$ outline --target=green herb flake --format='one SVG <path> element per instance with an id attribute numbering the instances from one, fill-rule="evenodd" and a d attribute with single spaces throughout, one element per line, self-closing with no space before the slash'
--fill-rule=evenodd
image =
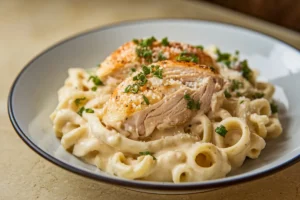
<path id="1" fill-rule="evenodd" d="M 228 132 L 225 126 L 221 125 L 215 129 L 216 130 L 214 131 L 223 137 L 225 137 L 225 136 L 227 133 Z"/>
<path id="2" fill-rule="evenodd" d="M 205 49 L 204 48 L 203 45 L 198 45 L 195 47 L 201 50 Z"/>
<path id="3" fill-rule="evenodd" d="M 191 110 L 199 110 L 200 108 L 200 102 L 197 102 L 192 99 L 189 94 L 185 94 L 184 97 L 185 100 L 187 100 L 187 108 Z"/>
<path id="4" fill-rule="evenodd" d="M 233 96 L 226 90 L 228 89 L 224 90 L 224 94 L 226 98 L 231 98 Z"/>
<path id="5" fill-rule="evenodd" d="M 125 88 L 124 92 L 127 93 L 131 91 L 131 85 L 129 85 Z"/>
<path id="6" fill-rule="evenodd" d="M 159 69 L 160 66 L 158 65 L 151 65 L 150 68 L 152 73 Z"/>
<path id="7" fill-rule="evenodd" d="M 142 40 L 139 44 L 140 46 L 145 47 L 151 46 L 154 41 L 156 41 L 156 38 L 152 36 L 152 37 L 145 39 Z"/>
<path id="8" fill-rule="evenodd" d="M 239 97 L 243 96 L 242 95 L 240 92 L 236 92 L 236 96 Z"/>
<path id="9" fill-rule="evenodd" d="M 231 66 L 231 61 L 229 60 L 223 61 L 223 63 L 229 68 L 231 68 L 230 64 Z"/>
<path id="10" fill-rule="evenodd" d="M 135 41 L 137 40 L 133 41 L 138 45 L 136 48 L 136 55 L 137 53 L 138 57 L 143 58 L 148 62 L 152 62 L 152 53 L 153 53 L 151 49 L 148 47 L 151 47 L 154 41 L 156 41 L 156 38 L 154 37 L 149 37 L 151 38 L 144 39 L 140 41 Z"/>
<path id="11" fill-rule="evenodd" d="M 146 67 L 148 66 L 143 65 L 142 68 L 144 74 L 146 75 L 150 74 L 151 71 L 150 68 Z"/>
<path id="12" fill-rule="evenodd" d="M 89 113 L 94 113 L 94 110 L 90 108 L 88 108 L 84 110 L 86 111 L 84 112 Z"/>
<path id="13" fill-rule="evenodd" d="M 143 98 L 146 104 L 149 105 L 150 103 L 148 98 L 144 95 L 143 94 Z"/>
<path id="14" fill-rule="evenodd" d="M 137 39 L 135 39 L 131 40 L 136 44 L 138 45 L 139 44 L 139 40 Z"/>
<path id="15" fill-rule="evenodd" d="M 139 86 L 143 86 L 149 81 L 145 78 L 141 79 L 143 80 L 138 81 L 138 84 Z"/>
<path id="16" fill-rule="evenodd" d="M 218 57 L 217 60 L 217 62 L 221 62 L 225 64 L 228 68 L 231 68 L 231 60 L 230 62 L 231 54 L 229 53 L 223 53 L 219 50 L 221 49 L 216 49 L 216 53 Z"/>
<path id="17" fill-rule="evenodd" d="M 74 99 L 76 100 L 74 101 L 76 105 L 77 106 L 78 106 L 82 103 L 80 102 L 86 100 L 86 97 L 83 97 L 81 98 Z"/>
<path id="18" fill-rule="evenodd" d="M 93 86 L 91 89 L 92 91 L 96 91 L 97 90 L 97 86 Z"/>
<path id="19" fill-rule="evenodd" d="M 199 57 L 198 59 L 197 55 L 185 52 L 181 52 L 183 53 L 180 53 L 180 55 L 176 57 L 177 62 L 178 61 L 182 61 L 189 62 L 199 63 Z"/>
<path id="20" fill-rule="evenodd" d="M 240 103 L 240 104 L 244 103 L 244 101 L 243 99 Z"/>
<path id="21" fill-rule="evenodd" d="M 218 56 L 217 61 L 218 62 L 226 61 L 230 59 L 231 55 L 230 53 L 223 53 L 218 49 L 217 48 L 216 52 Z"/>
<path id="22" fill-rule="evenodd" d="M 272 114 L 274 114 L 278 112 L 278 106 L 274 103 L 270 103 L 270 107 L 271 107 Z"/>
<path id="23" fill-rule="evenodd" d="M 135 94 L 138 93 L 139 89 L 139 85 L 137 84 L 133 84 L 131 87 L 131 92 Z"/>
<path id="24" fill-rule="evenodd" d="M 168 38 L 166 37 L 162 39 L 161 44 L 164 46 L 168 46 L 169 44 Z"/>
<path id="25" fill-rule="evenodd" d="M 132 84 L 134 85 L 129 85 L 125 88 L 124 93 L 129 93 L 130 92 L 135 94 L 138 93 L 139 89 L 139 85 L 137 84 Z"/>
<path id="26" fill-rule="evenodd" d="M 163 56 L 163 53 L 161 52 L 159 52 L 158 57 L 158 61 L 166 60 L 167 58 Z"/>
<path id="27" fill-rule="evenodd" d="M 96 76 L 90 76 L 88 80 L 88 81 L 92 80 L 95 85 L 98 86 L 104 85 L 102 81 Z"/>
<path id="28" fill-rule="evenodd" d="M 191 100 L 191 98 L 189 94 L 185 94 L 184 97 L 184 99 L 189 100 Z"/>
<path id="29" fill-rule="evenodd" d="M 148 155 L 152 156 L 155 161 L 156 159 L 152 154 L 152 153 L 148 151 L 143 151 L 145 152 L 139 152 L 139 155 L 143 156 Z"/>
<path id="30" fill-rule="evenodd" d="M 194 104 L 194 102 L 192 101 L 188 101 L 187 104 L 187 108 L 191 110 L 193 110 Z"/>
<path id="31" fill-rule="evenodd" d="M 144 86 L 147 82 L 148 81 L 144 73 L 142 72 L 139 73 L 139 74 L 133 77 L 134 82 L 135 81 L 139 81 L 136 83 L 140 86 Z M 146 67 L 146 68 L 143 69 L 148 70 L 149 70 L 149 74 L 150 73 L 150 69 Z"/>
<path id="32" fill-rule="evenodd" d="M 131 72 L 136 72 L 136 69 L 135 68 L 131 68 Z"/>
<path id="33" fill-rule="evenodd" d="M 151 62 L 152 60 L 152 50 L 145 48 L 136 48 L 136 52 L 138 56 L 138 57 L 143 58 L 144 58 L 148 61 Z"/>
<path id="34" fill-rule="evenodd" d="M 252 97 L 253 99 L 257 99 L 262 98 L 264 97 L 264 93 L 262 93 L 256 92 L 258 93 L 254 93 Z"/>
<path id="35" fill-rule="evenodd" d="M 243 60 L 240 64 L 241 68 L 241 72 L 243 77 L 249 81 L 250 81 L 250 80 L 252 77 L 252 70 L 249 68 L 247 60 Z"/>
<path id="36" fill-rule="evenodd" d="M 85 108 L 83 107 L 81 107 L 77 113 L 77 115 L 78 113 L 81 117 L 83 112 L 84 112 Z"/>
<path id="37" fill-rule="evenodd" d="M 230 86 L 231 91 L 234 91 L 239 89 L 243 87 L 243 83 L 237 80 L 233 79 L 232 81 L 231 88 Z"/>
<path id="38" fill-rule="evenodd" d="M 163 77 L 162 73 L 163 75 L 163 69 L 157 69 L 157 70 L 153 72 L 153 76 L 158 77 L 156 78 L 162 79 Z"/>

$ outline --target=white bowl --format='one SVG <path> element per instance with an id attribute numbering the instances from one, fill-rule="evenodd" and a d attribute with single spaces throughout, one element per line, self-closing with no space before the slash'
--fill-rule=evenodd
<path id="1" fill-rule="evenodd" d="M 236 26 L 207 21 L 189 20 L 175 20 L 165 19 L 163 20 L 150 20 L 124 23 L 108 26 L 75 36 L 51 47 L 32 60 L 20 73 L 12 86 L 8 101 L 8 110 L 11 121 L 16 131 L 26 144 L 43 157 L 55 164 L 70 171 L 86 177 L 138 190 L 165 193 L 183 193 L 201 191 L 220 187 L 251 180 L 271 174 L 298 161 L 300 157 L 300 95 L 299 84 L 295 81 L 300 80 L 300 55 L 299 51 L 280 41 L 260 33 Z M 261 79 L 267 80 L 276 85 L 275 99 L 280 101 L 280 113 L 284 131 L 280 137 L 267 142 L 267 146 L 262 152 L 260 157 L 255 160 L 247 160 L 239 170 L 222 179 L 200 182 L 176 184 L 170 183 L 138 181 L 127 180 L 108 175 L 95 167 L 85 163 L 66 151 L 61 147 L 59 139 L 55 137 L 49 117 L 50 113 L 55 109 L 57 102 L 57 90 L 62 86 L 67 75 L 67 68 L 74 67 L 93 68 L 114 50 L 125 42 L 137 38 L 152 36 L 159 38 L 168 36 L 170 40 L 182 41 L 187 43 L 204 45 L 215 44 L 223 50 L 233 52 L 240 49 L 241 56 L 248 59 L 251 67 L 258 69 L 261 74 Z"/>

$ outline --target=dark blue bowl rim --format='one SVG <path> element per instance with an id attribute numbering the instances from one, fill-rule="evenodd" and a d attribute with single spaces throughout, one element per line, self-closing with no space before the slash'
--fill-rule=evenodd
<path id="1" fill-rule="evenodd" d="M 40 148 L 32 141 L 29 139 L 19 126 L 15 118 L 14 114 L 12 101 L 16 85 L 22 75 L 31 65 L 34 62 L 43 55 L 66 42 L 91 33 L 122 26 L 137 24 L 157 22 L 178 22 L 211 23 L 217 25 L 225 25 L 231 27 L 235 27 L 239 29 L 272 38 L 278 42 L 287 46 L 299 52 L 299 50 L 292 46 L 272 36 L 253 30 L 240 26 L 227 23 L 223 23 L 214 21 L 194 19 L 182 19 L 156 18 L 154 19 L 146 19 L 121 22 L 99 27 L 76 35 L 68 38 L 57 43 L 42 52 L 31 60 L 19 73 L 12 85 L 10 91 L 8 98 L 8 114 L 12 125 L 18 135 L 31 149 L 50 162 L 64 169 L 79 175 L 92 179 L 107 183 L 126 187 L 153 190 L 177 191 L 196 190 L 209 189 L 228 186 L 261 178 L 267 176 L 284 169 L 296 163 L 300 160 L 300 154 L 285 162 L 264 171 L 251 174 L 241 177 L 237 177 L 233 179 L 219 179 L 215 182 L 199 182 L 183 184 L 174 184 L 170 183 L 155 185 L 155 182 L 148 182 L 132 181 L 124 179 L 115 179 L 99 174 L 95 174 L 79 169 L 61 161 L 50 155 Z"/>

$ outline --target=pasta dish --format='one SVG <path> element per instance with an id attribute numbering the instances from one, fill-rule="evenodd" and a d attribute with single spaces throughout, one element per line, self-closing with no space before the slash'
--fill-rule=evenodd
<path id="1" fill-rule="evenodd" d="M 59 102 L 55 110 L 50 116 L 56 136 L 61 139 L 62 146 L 72 154 L 108 173 L 122 178 L 176 183 L 202 181 L 221 178 L 225 177 L 229 172 L 241 166 L 246 158 L 256 159 L 265 147 L 267 139 L 274 138 L 282 134 L 282 128 L 278 116 L 278 109 L 272 97 L 275 90 L 273 84 L 257 81 L 257 72 L 249 67 L 247 60 L 240 59 L 239 50 L 231 54 L 222 51 L 215 46 L 207 47 L 193 45 L 169 41 L 167 37 L 160 40 L 152 37 L 143 39 L 135 39 L 121 46 L 104 60 L 96 69 L 70 68 L 64 85 L 58 92 L 58 98 Z"/>

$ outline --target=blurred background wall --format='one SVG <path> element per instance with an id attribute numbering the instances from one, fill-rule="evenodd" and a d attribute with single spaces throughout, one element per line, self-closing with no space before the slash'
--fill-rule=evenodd
<path id="1" fill-rule="evenodd" d="M 219 5 L 227 8 L 247 14 L 268 21 L 300 32 L 300 0 L 202 0 L 204 1 Z"/>

